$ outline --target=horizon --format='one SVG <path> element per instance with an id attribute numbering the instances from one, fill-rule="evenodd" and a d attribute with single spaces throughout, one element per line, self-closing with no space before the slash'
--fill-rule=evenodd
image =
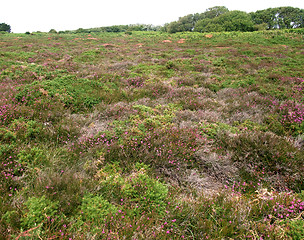
<path id="1" fill-rule="evenodd" d="M 158 0 L 144 4 L 140 0 L 123 1 L 119 0 L 105 3 L 99 3 L 95 0 L 87 0 L 84 5 L 82 1 L 75 2 L 70 0 L 62 2 L 58 0 L 41 2 L 37 0 L 30 0 L 26 2 L 19 0 L 11 0 L 2 4 L 3 9 L 9 9 L 3 13 L 0 19 L 0 23 L 10 24 L 12 33 L 38 32 L 36 31 L 47 32 L 53 29 L 59 31 L 72 30 L 103 27 L 117 25 L 144 24 L 150 24 L 156 26 L 161 26 L 167 23 L 178 20 L 178 18 L 190 14 L 201 13 L 214 6 L 226 6 L 230 11 L 237 10 L 248 12 L 253 12 L 269 8 L 289 6 L 304 9 L 304 1 L 297 0 L 291 1 L 281 0 L 274 2 L 271 0 L 258 0 L 254 2 L 244 2 L 240 3 L 236 1 L 215 0 L 210 3 L 194 0 L 190 0 L 186 3 L 169 0 L 165 2 Z"/>

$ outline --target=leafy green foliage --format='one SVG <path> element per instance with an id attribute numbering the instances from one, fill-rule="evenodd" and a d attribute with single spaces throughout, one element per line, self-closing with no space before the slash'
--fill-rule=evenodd
<path id="1" fill-rule="evenodd" d="M 116 196 L 115 200 L 119 199 L 122 205 L 129 209 L 131 215 L 139 215 L 145 212 L 153 212 L 158 214 L 163 215 L 165 210 L 166 204 L 165 200 L 167 197 L 168 191 L 168 187 L 159 181 L 152 178 L 147 175 L 148 166 L 142 163 L 136 163 L 134 171 L 130 175 L 123 177 L 120 169 L 116 163 L 112 164 L 108 164 L 102 169 L 98 171 L 97 176 L 101 181 L 101 188 L 100 192 L 106 196 Z"/>
<path id="2" fill-rule="evenodd" d="M 144 173 L 138 173 L 131 175 L 130 179 L 126 183 L 123 188 L 123 194 L 128 199 L 126 200 L 131 202 L 134 207 L 134 213 L 139 215 L 143 212 L 154 212 L 163 215 L 165 212 L 166 203 L 165 200 L 167 196 L 168 192 L 168 188 L 163 184 L 158 181 L 151 178 Z"/>
<path id="3" fill-rule="evenodd" d="M 6 32 L 10 33 L 11 31 L 11 26 L 5 23 L 1 23 L 0 26 L 0 32 L 3 32 L 1 31 Z"/>
<path id="4" fill-rule="evenodd" d="M 55 219 L 60 217 L 60 215 L 58 211 L 58 202 L 53 202 L 48 199 L 44 196 L 40 197 L 32 197 L 27 200 L 25 204 L 26 208 L 23 213 L 23 216 L 21 220 L 22 224 L 23 227 L 28 228 L 32 228 L 37 226 L 41 224 L 44 225 L 51 224 Z"/>
<path id="5" fill-rule="evenodd" d="M 269 8 L 264 10 L 260 10 L 248 14 L 245 12 L 235 10 L 230 12 L 225 6 L 217 6 L 208 9 L 202 13 L 190 14 L 179 18 L 179 20 L 170 23 L 165 26 L 165 30 L 170 33 L 190 31 L 205 32 L 221 32 L 225 31 L 229 32 L 233 31 L 250 32 L 255 30 L 278 29 L 287 29 L 302 28 L 304 23 L 303 20 L 304 10 L 302 9 L 291 7 L 287 7 Z"/>
<path id="6" fill-rule="evenodd" d="M 267 24 L 267 29 L 283 29 L 302 28 L 304 25 L 303 18 L 304 14 L 304 10 L 302 9 L 290 7 L 281 7 L 277 8 L 270 8 L 263 10 L 259 10 L 254 13 L 251 13 L 251 16 L 255 24 Z"/>
<path id="7" fill-rule="evenodd" d="M 247 13 L 239 11 L 230 11 L 219 16 L 211 19 L 208 18 L 198 21 L 195 26 L 194 31 L 203 32 L 217 32 L 226 31 L 230 32 L 231 31 L 237 31 L 246 32 L 253 31 L 253 27 L 254 25 L 250 17 Z"/>
<path id="8" fill-rule="evenodd" d="M 303 239 L 304 237 L 304 220 L 302 219 L 297 219 L 299 220 L 292 221 L 287 224 L 287 226 L 289 229 L 287 233 L 287 235 L 293 239 L 298 240 Z"/>
<path id="9" fill-rule="evenodd" d="M 113 213 L 117 212 L 117 208 L 111 204 L 101 196 L 95 196 L 91 194 L 88 194 L 83 197 L 82 202 L 80 209 L 81 211 L 81 217 L 82 221 L 87 222 L 89 222 L 95 225 L 101 224 L 104 220 L 104 219 L 109 213 Z"/>
<path id="10" fill-rule="evenodd" d="M 33 147 L 33 148 L 20 151 L 20 152 L 17 157 L 19 157 L 18 158 L 17 162 L 30 169 L 34 168 L 35 167 L 41 167 L 46 161 L 46 157 L 44 154 L 43 150 L 42 150 L 37 147 Z"/>

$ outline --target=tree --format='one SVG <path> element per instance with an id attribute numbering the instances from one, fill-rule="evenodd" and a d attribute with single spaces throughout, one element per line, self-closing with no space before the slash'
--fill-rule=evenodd
<path id="1" fill-rule="evenodd" d="M 197 22 L 195 26 L 194 31 L 203 32 L 211 32 L 232 31 L 240 31 L 244 32 L 249 31 L 253 31 L 254 29 L 254 24 L 250 16 L 250 15 L 245 12 L 239 11 L 230 11 L 215 17 L 210 19 L 210 18 L 203 19 Z"/>
<path id="2" fill-rule="evenodd" d="M 195 15 L 191 14 L 187 15 L 183 17 L 180 17 L 178 21 L 178 22 L 180 26 L 180 30 L 183 31 L 192 31 L 196 22 Z"/>
<path id="3" fill-rule="evenodd" d="M 295 8 L 291 7 L 279 7 L 281 8 L 277 8 L 276 20 L 279 28 L 281 29 L 288 28 L 286 29 L 295 28 L 304 27 L 304 9 Z"/>
<path id="4" fill-rule="evenodd" d="M 250 16 L 250 15 L 245 12 L 236 10 L 237 11 L 231 11 L 222 15 L 218 17 L 218 21 L 222 24 L 226 32 L 227 31 L 239 31 L 244 32 L 253 31 L 254 29 L 254 24 Z"/>
<path id="5" fill-rule="evenodd" d="M 206 19 L 199 20 L 195 26 L 194 31 L 199 32 L 220 32 L 225 31 L 224 27 L 216 21 L 215 21 L 212 19 L 206 18 Z"/>
<path id="6" fill-rule="evenodd" d="M 209 8 L 203 13 L 200 15 L 200 19 L 206 19 L 204 18 L 212 19 L 220 16 L 221 15 L 229 12 L 228 8 L 227 8 L 224 6 L 214 6 L 216 7 Z"/>
<path id="7" fill-rule="evenodd" d="M 58 33 L 55 29 L 51 29 L 49 32 L 49 33 L 53 33 L 57 34 Z"/>
<path id="8" fill-rule="evenodd" d="M 2 31 L 10 33 L 11 31 L 11 26 L 5 23 L 1 23 L 0 26 L 0 33 Z"/>
<path id="9" fill-rule="evenodd" d="M 217 17 L 225 13 L 229 12 L 229 11 L 226 7 L 222 6 L 218 6 L 211 8 L 207 9 L 204 13 L 198 14 L 200 13 L 191 14 L 185 15 L 187 16 L 180 17 L 178 21 L 175 21 L 168 24 L 165 28 L 167 32 L 172 33 L 187 31 L 193 31 L 198 21 L 205 19 L 212 19 Z"/>
<path id="10" fill-rule="evenodd" d="M 250 13 L 252 19 L 256 25 L 265 24 L 267 24 L 267 29 L 282 29 L 299 28 L 304 27 L 304 9 L 295 8 L 291 7 L 280 7 L 278 8 L 270 8 L 263 10 L 256 11 L 255 13 Z"/>
<path id="11" fill-rule="evenodd" d="M 172 33 L 180 32 L 182 31 L 180 27 L 180 24 L 176 21 L 169 23 L 166 27 L 167 32 Z"/>
<path id="12" fill-rule="evenodd" d="M 180 17 L 178 21 L 176 21 L 172 22 L 167 25 L 167 31 L 170 33 L 180 32 L 187 31 L 192 31 L 194 27 L 197 20 L 198 20 L 199 14 L 190 14 L 183 17 Z"/>

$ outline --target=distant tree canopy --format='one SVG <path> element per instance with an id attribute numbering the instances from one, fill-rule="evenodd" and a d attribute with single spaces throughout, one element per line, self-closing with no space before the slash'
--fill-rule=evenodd
<path id="1" fill-rule="evenodd" d="M 0 33 L 1 31 L 10 33 L 11 31 L 11 26 L 5 23 L 1 23 L 0 26 Z"/>
<path id="2" fill-rule="evenodd" d="M 79 33 L 84 33 L 111 32 L 118 32 L 137 31 L 157 31 L 162 27 L 158 26 L 154 26 L 150 24 L 131 24 L 129 25 L 116 25 L 104 27 L 94 28 L 86 29 L 80 28 L 75 31 L 65 31 L 70 33 L 72 32 Z"/>
<path id="3" fill-rule="evenodd" d="M 216 6 L 211 8 L 206 9 L 206 11 L 202 13 L 189 14 L 180 18 L 176 21 L 166 24 L 162 27 L 149 24 L 116 25 L 103 27 L 86 29 L 80 28 L 74 31 L 59 31 L 59 33 L 87 33 L 110 32 L 124 32 L 127 34 L 132 34 L 132 31 L 162 31 L 170 33 L 183 32 L 187 31 L 194 32 L 206 32 L 239 31 L 243 32 L 261 30 L 284 29 L 304 28 L 304 9 L 289 7 L 270 8 L 249 13 L 237 10 L 231 11 L 224 6 Z M 10 26 L 4 23 L 0 24 L 0 31 L 10 32 Z M 50 33 L 56 33 L 56 30 L 52 29 L 51 28 Z"/>
<path id="4" fill-rule="evenodd" d="M 253 13 L 250 13 L 251 17 L 255 24 L 259 25 L 260 24 L 266 24 L 268 30 L 269 29 L 284 29 L 299 28 L 303 28 L 304 26 L 304 9 L 295 8 L 291 7 L 281 7 L 277 8 L 269 8 L 265 10 L 260 10 Z"/>
<path id="5" fill-rule="evenodd" d="M 225 13 L 224 13 L 217 16 L 213 18 L 206 18 L 201 20 L 197 22 L 195 26 L 194 31 L 203 32 L 211 32 L 232 31 L 240 31 L 244 32 L 249 31 L 253 31 L 254 29 L 254 23 L 251 18 L 246 12 L 238 11 L 230 11 Z"/>
<path id="6" fill-rule="evenodd" d="M 55 33 L 56 35 L 57 31 L 54 29 L 52 29 L 48 32 L 51 33 Z"/>
<path id="7" fill-rule="evenodd" d="M 226 7 L 222 6 L 217 6 L 208 9 L 204 12 L 202 13 L 190 14 L 183 17 L 180 17 L 178 21 L 175 21 L 165 25 L 165 31 L 172 33 L 186 31 L 192 31 L 194 30 L 197 23 L 199 21 L 206 19 L 212 19 L 221 15 L 230 11 Z"/>
<path id="8" fill-rule="evenodd" d="M 289 7 L 270 8 L 265 10 L 261 10 L 252 13 L 248 13 L 241 11 L 229 11 L 225 6 L 216 6 L 206 10 L 206 11 L 202 13 L 190 14 L 183 17 L 180 17 L 178 21 L 175 21 L 165 25 L 163 30 L 171 33 L 187 31 L 208 32 L 235 31 L 250 31 L 268 29 L 281 29 L 300 28 L 304 27 L 304 9 Z"/>

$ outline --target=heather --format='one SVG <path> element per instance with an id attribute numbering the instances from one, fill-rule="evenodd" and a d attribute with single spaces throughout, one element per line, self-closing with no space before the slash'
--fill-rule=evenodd
<path id="1" fill-rule="evenodd" d="M 173 34 L 154 32 L 57 34 L 53 33 L 19 34 L 0 34 L 1 57 L 0 65 L 0 234 L 5 239 L 303 239 L 304 212 L 304 71 L 303 29 L 270 31 L 207 33 L 190 32 Z"/>

